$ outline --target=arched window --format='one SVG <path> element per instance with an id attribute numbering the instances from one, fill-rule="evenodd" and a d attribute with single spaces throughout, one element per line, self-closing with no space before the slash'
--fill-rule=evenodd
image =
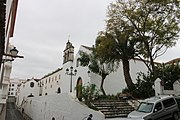
<path id="1" fill-rule="evenodd" d="M 31 88 L 34 87 L 34 82 L 31 82 L 30 85 Z"/>
<path id="2" fill-rule="evenodd" d="M 60 86 L 57 91 L 58 94 L 62 92 L 61 91 Z"/>
<path id="3" fill-rule="evenodd" d="M 78 58 L 76 62 L 76 67 L 79 67 L 80 65 L 80 59 Z"/>
<path id="4" fill-rule="evenodd" d="M 53 120 L 55 120 L 54 116 L 52 119 Z"/>
<path id="5" fill-rule="evenodd" d="M 31 92 L 31 94 L 26 97 L 34 97 L 34 96 Z"/>

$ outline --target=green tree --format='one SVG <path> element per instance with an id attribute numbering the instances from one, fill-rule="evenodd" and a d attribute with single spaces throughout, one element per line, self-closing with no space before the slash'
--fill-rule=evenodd
<path id="1" fill-rule="evenodd" d="M 137 80 L 137 83 L 135 84 L 135 88 L 132 93 L 134 97 L 143 99 L 151 97 L 155 95 L 155 92 L 152 86 L 153 86 L 155 80 L 156 80 L 153 75 L 149 72 L 146 74 L 141 72 L 137 74 L 139 75 L 138 76 L 136 80 Z"/>
<path id="2" fill-rule="evenodd" d="M 154 60 L 165 53 L 167 49 L 175 45 L 177 40 L 178 40 L 179 35 L 178 34 L 180 30 L 179 24 L 180 22 L 180 11 L 179 0 L 117 0 L 116 2 L 111 4 L 108 8 L 107 21 L 107 27 L 106 31 L 111 32 L 118 28 L 118 30 L 121 30 L 125 28 L 130 27 L 131 31 L 133 35 L 132 36 L 136 43 L 135 47 L 138 52 L 137 56 L 143 61 L 151 73 L 155 75 L 156 71 Z M 149 61 L 151 62 L 147 62 L 147 60 Z"/>
<path id="3" fill-rule="evenodd" d="M 114 28 L 114 31 L 105 32 L 101 32 L 97 38 L 96 41 L 96 50 L 99 57 L 104 61 L 109 64 L 113 64 L 118 66 L 115 67 L 119 67 L 120 60 L 121 62 L 122 60 L 123 67 L 123 71 L 126 83 L 129 89 L 134 87 L 130 73 L 130 69 L 129 60 L 134 58 L 135 52 L 134 45 L 135 43 L 131 36 L 132 35 L 131 28 L 127 26 L 126 28 L 122 29 Z"/>
<path id="4" fill-rule="evenodd" d="M 158 67 L 159 72 L 158 73 L 159 78 L 162 80 L 163 80 L 164 85 L 164 89 L 168 90 L 172 90 L 173 88 L 173 84 L 175 81 L 180 79 L 180 66 L 179 62 L 175 63 L 165 64 L 160 64 Z"/>
<path id="5" fill-rule="evenodd" d="M 111 62 L 118 63 L 122 61 L 125 80 L 129 89 L 134 85 L 132 79 L 129 72 L 130 70 L 129 64 L 129 60 L 134 59 L 132 58 L 138 57 L 144 62 L 151 74 L 155 77 L 157 76 L 154 60 L 165 53 L 167 49 L 175 45 L 178 38 L 178 34 L 180 30 L 179 23 L 180 19 L 179 0 L 118 0 L 114 3 L 111 3 L 108 9 L 107 14 L 107 18 L 106 22 L 107 22 L 105 31 L 101 32 L 97 38 L 96 43 L 96 50 L 98 55 L 107 63 Z"/>
<path id="6" fill-rule="evenodd" d="M 104 81 L 107 76 L 112 72 L 114 71 L 114 67 L 113 64 L 105 64 L 101 59 L 97 57 L 95 49 L 93 47 L 92 52 L 93 53 L 88 54 L 84 52 L 81 51 L 80 54 L 81 57 L 79 58 L 80 62 L 81 65 L 84 66 L 88 66 L 89 70 L 92 72 L 97 74 L 101 76 L 102 80 L 101 81 L 100 90 L 102 91 L 103 95 L 106 95 L 106 93 L 103 86 L 104 85 Z"/>
<path id="7" fill-rule="evenodd" d="M 92 107 L 91 102 L 99 97 L 99 91 L 97 89 L 95 84 L 88 84 L 83 86 L 82 87 L 82 92 L 81 97 L 82 97 L 84 101 L 87 106 Z"/>

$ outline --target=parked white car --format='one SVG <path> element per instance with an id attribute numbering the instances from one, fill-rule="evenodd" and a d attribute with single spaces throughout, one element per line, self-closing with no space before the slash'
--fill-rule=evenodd
<path id="1" fill-rule="evenodd" d="M 132 112 L 128 115 L 128 118 L 136 118 L 136 119 L 140 118 L 146 120 L 164 120 L 169 118 L 173 118 L 174 120 L 178 120 L 179 118 L 179 113 L 178 115 L 179 109 L 177 103 L 177 102 L 173 96 L 167 96 L 160 95 L 162 96 L 157 96 L 147 99 L 140 103 L 140 104 L 136 110 Z"/>

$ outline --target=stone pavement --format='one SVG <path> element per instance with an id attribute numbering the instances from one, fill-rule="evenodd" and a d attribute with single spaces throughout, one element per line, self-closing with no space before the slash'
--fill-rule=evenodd
<path id="1" fill-rule="evenodd" d="M 109 118 L 105 120 L 144 120 L 142 119 L 136 119 L 124 118 Z"/>
<path id="2" fill-rule="evenodd" d="M 7 103 L 6 116 L 6 120 L 24 120 L 24 119 L 19 111 L 15 109 L 15 107 L 14 103 L 10 102 Z"/>

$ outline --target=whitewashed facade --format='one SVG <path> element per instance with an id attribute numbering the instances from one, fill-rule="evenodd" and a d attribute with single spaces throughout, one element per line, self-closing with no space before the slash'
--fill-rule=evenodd
<path id="1" fill-rule="evenodd" d="M 18 108 L 22 107 L 22 105 L 24 101 L 27 97 L 32 96 L 36 97 L 39 96 L 39 88 L 40 88 L 38 84 L 39 79 L 37 79 L 31 78 L 33 79 L 29 79 L 20 83 L 18 86 L 16 99 L 16 103 L 17 107 L 20 107 Z"/>
<path id="2" fill-rule="evenodd" d="M 14 34 L 14 32 L 16 16 L 18 1 L 19 0 L 6 0 L 5 3 L 2 0 L 0 3 L 4 5 L 5 7 L 5 11 L 3 11 L 5 16 L 5 28 L 3 32 L 5 33 L 5 37 L 4 35 L 1 39 L 4 39 L 1 41 L 5 41 L 4 46 L 4 54 L 9 54 L 9 50 L 10 50 L 12 46 L 10 45 L 10 41 Z M 12 63 L 10 62 L 2 62 L 1 64 L 0 62 L 1 67 L 0 72 L 0 81 L 1 79 L 0 86 L 0 111 L 1 111 L 0 115 L 0 119 L 3 120 L 5 119 L 6 111 L 6 102 L 8 97 L 9 85 L 11 71 L 12 67 Z M 1 58 L 5 59 L 9 59 L 9 57 L 8 56 L 4 56 Z M 1 17 L 3 16 L 3 12 L 1 15 L 2 15 Z M 3 34 L 2 32 L 1 35 Z"/>
<path id="3" fill-rule="evenodd" d="M 84 45 L 80 46 L 78 53 L 77 53 L 74 58 L 74 48 L 70 42 L 68 41 L 65 48 L 64 52 L 63 61 L 64 59 L 62 68 L 58 68 L 58 69 L 49 74 L 44 76 L 39 83 L 41 87 L 39 94 L 43 96 L 44 95 L 51 95 L 61 93 L 67 93 L 71 92 L 71 88 L 72 89 L 72 93 L 76 94 L 76 89 L 75 89 L 78 84 L 86 85 L 88 83 L 95 84 L 99 89 L 101 81 L 101 77 L 99 75 L 92 73 L 88 74 L 89 69 L 86 67 L 80 66 L 80 63 L 78 59 L 80 56 L 80 51 L 86 52 L 87 53 L 91 53 L 91 48 Z M 116 94 L 122 91 L 122 89 L 126 88 L 126 84 L 124 78 L 123 70 L 122 67 L 122 63 L 120 63 L 119 67 L 116 72 L 112 72 L 111 74 L 106 77 L 104 84 L 104 88 L 107 94 Z M 130 60 L 130 73 L 132 77 L 134 83 L 136 82 L 137 74 L 138 72 L 142 72 L 146 73 L 147 72 L 147 68 L 146 67 L 142 61 L 135 59 L 137 60 Z M 66 69 L 69 69 L 69 73 L 71 65 L 73 67 L 73 71 L 72 71 L 74 74 L 74 70 L 78 70 L 77 71 L 76 75 L 72 75 L 72 82 L 71 79 L 71 75 L 66 74 Z M 72 83 L 72 88 L 71 86 L 71 81 Z M 113 85 L 113 90 L 112 88 Z"/>
<path id="4" fill-rule="evenodd" d="M 105 119 L 104 115 L 100 112 L 99 111 L 95 111 L 89 108 L 85 105 L 81 103 L 77 100 L 70 94 L 66 93 L 62 93 L 58 95 L 49 95 L 45 96 L 33 97 L 26 99 L 22 107 L 24 109 L 24 113 L 25 113 L 31 118 L 34 120 L 86 120 L 90 113 L 91 114 L 93 115 L 93 120 L 105 120 Z"/>
<path id="5" fill-rule="evenodd" d="M 154 83 L 155 87 L 155 95 L 160 95 L 158 94 L 162 95 L 166 94 L 164 95 L 173 95 L 180 96 L 180 79 L 175 81 L 173 84 L 173 89 L 172 90 L 168 90 L 164 89 L 164 84 L 163 80 L 162 80 L 158 78 Z M 180 66 L 180 58 L 175 58 L 177 59 L 174 59 L 163 64 L 166 66 L 174 64 L 179 64 Z"/>
<path id="6" fill-rule="evenodd" d="M 93 120 L 104 120 L 104 115 L 101 113 L 90 109 L 82 103 L 77 100 L 79 91 L 75 89 L 77 85 L 85 85 L 89 83 L 94 84 L 99 88 L 101 81 L 101 77 L 98 75 L 91 72 L 88 74 L 89 68 L 80 66 L 80 62 L 78 58 L 80 57 L 80 50 L 87 53 L 91 53 L 91 48 L 83 45 L 80 47 L 78 53 L 74 56 L 74 48 L 72 44 L 68 41 L 65 48 L 63 58 L 63 63 L 62 68 L 58 68 L 58 69 L 46 75 L 40 79 L 37 83 L 33 80 L 30 80 L 20 85 L 16 102 L 17 106 L 22 110 L 23 109 L 26 114 L 35 120 L 47 120 L 51 119 L 66 120 L 79 120 L 85 118 L 89 114 L 93 114 Z M 126 86 L 122 69 L 121 63 L 117 71 L 112 73 L 105 79 L 104 88 L 107 94 L 116 94 L 122 91 Z M 134 81 L 137 75 L 137 72 L 146 72 L 147 70 L 145 65 L 141 61 L 137 60 L 130 60 L 130 67 L 131 65 L 130 72 Z M 30 87 L 30 82 L 34 81 L 36 83 L 34 89 Z M 26 97 L 32 93 L 35 97 Z"/>
<path id="7" fill-rule="evenodd" d="M 10 79 L 9 90 L 8 95 L 9 97 L 13 97 L 17 96 L 17 92 L 18 84 L 21 83 L 22 80 L 16 79 Z"/>

